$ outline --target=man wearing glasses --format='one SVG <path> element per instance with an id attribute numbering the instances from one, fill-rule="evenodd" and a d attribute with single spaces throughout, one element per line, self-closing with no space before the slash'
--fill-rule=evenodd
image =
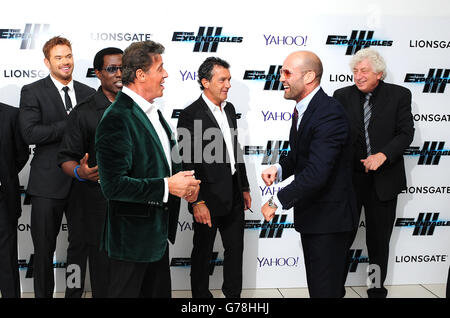
<path id="1" fill-rule="evenodd" d="M 96 93 L 80 103 L 75 108 L 70 114 L 58 156 L 58 163 L 65 173 L 74 179 L 74 199 L 78 201 L 81 217 L 77 219 L 80 223 L 76 228 L 79 232 L 75 233 L 85 243 L 81 251 L 82 255 L 79 265 L 81 274 L 79 278 L 80 284 L 76 284 L 69 278 L 68 285 L 66 289 L 66 297 L 81 297 L 84 287 L 87 260 L 89 259 L 89 268 L 92 292 L 94 298 L 99 297 L 103 298 L 107 296 L 107 292 L 109 273 L 109 263 L 106 254 L 99 250 L 101 237 L 106 214 L 106 201 L 100 188 L 95 149 L 95 134 L 97 126 L 104 112 L 115 99 L 116 95 L 122 88 L 122 56 L 123 52 L 120 48 L 109 47 L 99 51 L 94 58 L 94 70 L 101 84 Z"/>
<path id="2" fill-rule="evenodd" d="M 289 139 L 291 151 L 278 164 L 263 171 L 262 178 L 267 186 L 286 179 L 294 174 L 294 180 L 275 195 L 262 207 L 262 213 L 267 221 L 272 219 L 277 209 L 294 209 L 294 219 L 295 229 L 300 232 L 304 255 L 307 280 L 310 297 L 330 297 L 337 298 L 342 296 L 343 280 L 345 276 L 347 251 L 352 229 L 356 229 L 358 219 L 352 187 L 351 172 L 350 125 L 343 108 L 338 102 L 324 93 L 320 86 L 321 77 L 323 70 L 321 61 L 313 52 L 299 51 L 289 55 L 284 62 L 280 79 L 284 87 L 284 98 L 296 101 Z"/>

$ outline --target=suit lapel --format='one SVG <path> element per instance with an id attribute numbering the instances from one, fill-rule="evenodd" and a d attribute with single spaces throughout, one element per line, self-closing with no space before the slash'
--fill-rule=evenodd
<path id="1" fill-rule="evenodd" d="M 166 121 L 159 109 L 158 113 L 160 121 L 169 139 L 171 152 L 171 154 L 172 174 L 174 174 L 182 169 L 180 164 L 181 160 L 178 156 L 178 146 L 174 135 L 169 125 Z"/>
<path id="2" fill-rule="evenodd" d="M 304 113 L 299 126 L 296 136 L 296 140 L 299 140 L 301 135 L 302 135 L 304 128 L 309 119 L 314 112 L 316 108 L 324 94 L 324 93 L 321 87 L 319 90 L 309 103 L 305 112 Z"/>
<path id="3" fill-rule="evenodd" d="M 59 92 L 49 75 L 45 80 L 45 85 L 47 86 L 48 90 L 49 99 L 53 102 L 53 105 L 55 105 L 56 111 L 62 116 L 67 117 L 68 115 L 64 105 L 63 101 Z"/>
<path id="4" fill-rule="evenodd" d="M 154 140 L 157 145 L 159 154 L 163 157 L 164 164 L 165 164 L 169 172 L 169 168 L 167 159 L 165 155 L 164 149 L 159 138 L 157 133 L 155 129 L 145 113 L 143 111 L 138 104 L 135 103 L 131 98 L 127 96 L 132 102 L 132 113 L 135 118 L 140 122 L 143 124 L 151 138 L 154 139 Z M 124 95 L 126 96 L 126 95 L 127 94 L 122 94 L 122 98 Z"/>
<path id="5" fill-rule="evenodd" d="M 201 95 L 198 101 L 201 107 L 202 107 L 204 112 L 207 116 L 212 122 L 215 126 L 215 127 L 220 129 L 220 127 L 213 114 L 206 103 L 203 99 Z"/>
<path id="6" fill-rule="evenodd" d="M 199 100 L 200 104 L 203 109 L 204 112 L 211 121 L 216 128 L 219 129 L 223 142 L 225 154 L 229 157 L 228 148 L 227 150 L 225 139 L 218 123 L 210 109 L 204 100 L 202 96 L 200 96 Z M 224 109 L 230 128 L 234 127 L 229 110 L 229 108 L 227 112 L 227 107 L 224 108 Z M 234 150 L 235 148 L 235 144 L 234 140 L 232 140 L 233 144 L 232 146 Z M 234 155 L 235 159 L 236 161 L 236 155 L 235 157 Z M 205 129 L 204 126 L 203 129 Z M 236 153 L 236 151 L 233 152 Z"/>

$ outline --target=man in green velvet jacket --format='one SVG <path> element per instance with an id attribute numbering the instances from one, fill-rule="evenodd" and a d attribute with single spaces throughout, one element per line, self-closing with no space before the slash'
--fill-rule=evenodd
<path id="1" fill-rule="evenodd" d="M 171 297 L 171 286 L 167 238 L 174 244 L 177 227 L 180 199 L 182 197 L 191 202 L 197 198 L 200 181 L 195 179 L 192 171 L 182 171 L 177 157 L 178 153 L 176 141 L 171 129 L 153 100 L 163 95 L 164 80 L 168 75 L 163 66 L 162 55 L 164 48 L 161 44 L 150 41 L 132 43 L 124 52 L 122 64 L 122 73 L 123 89 L 118 94 L 115 101 L 105 112 L 96 132 L 96 149 L 101 188 L 108 201 L 108 210 L 103 237 L 102 246 L 111 260 L 110 284 L 108 290 L 108 297 Z"/>

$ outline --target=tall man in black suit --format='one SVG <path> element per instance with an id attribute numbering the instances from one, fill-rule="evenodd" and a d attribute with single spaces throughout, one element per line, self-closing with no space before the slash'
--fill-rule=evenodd
<path id="1" fill-rule="evenodd" d="M 366 228 L 366 242 L 368 250 L 369 262 L 379 267 L 374 276 L 379 278 L 368 291 L 368 297 L 387 297 L 387 291 L 383 285 L 386 277 L 389 252 L 389 243 L 395 219 L 397 200 L 397 196 L 406 186 L 406 180 L 403 156 L 404 151 L 412 142 L 414 133 L 413 118 L 411 112 L 411 93 L 407 88 L 383 82 L 386 75 L 386 65 L 381 55 L 371 48 L 358 51 L 352 59 L 350 65 L 354 75 L 355 85 L 342 88 L 335 91 L 334 96 L 345 108 L 352 124 L 353 164 L 353 181 L 357 199 L 357 208 L 360 214 L 363 205 L 365 210 Z"/>
<path id="2" fill-rule="evenodd" d="M 84 238 L 84 255 L 83 262 L 79 264 L 81 271 L 81 283 L 79 287 L 66 287 L 66 297 L 81 297 L 84 290 L 84 284 L 87 260 L 89 259 L 89 271 L 93 298 L 106 298 L 109 276 L 109 262 L 105 253 L 100 250 L 100 243 L 106 215 L 106 200 L 101 191 L 99 180 L 95 148 L 95 135 L 97 126 L 102 117 L 105 110 L 114 102 L 116 95 L 122 88 L 122 49 L 109 47 L 99 51 L 95 56 L 93 64 L 96 75 L 101 84 L 96 93 L 79 103 L 69 115 L 66 132 L 63 137 L 58 155 L 58 163 L 66 174 L 78 181 L 80 191 L 76 195 L 76 199 L 81 202 L 81 225 L 76 228 L 82 230 L 78 234 Z"/>
<path id="3" fill-rule="evenodd" d="M 0 103 L 0 205 L 0 292 L 4 298 L 20 298 L 20 281 L 18 269 L 17 234 L 18 219 L 21 214 L 21 205 L 18 174 L 27 162 L 29 155 L 29 147 L 24 142 L 20 134 L 17 122 L 19 109 Z"/>
<path id="4" fill-rule="evenodd" d="M 291 151 L 278 164 L 263 171 L 262 178 L 267 186 L 294 175 L 294 181 L 281 190 L 262 207 L 262 213 L 267 221 L 273 218 L 276 210 L 294 208 L 294 227 L 301 235 L 306 271 L 307 280 L 310 297 L 340 297 L 343 289 L 343 279 L 345 275 L 347 250 L 351 234 L 357 225 L 357 216 L 354 195 L 351 184 L 351 165 L 350 124 L 343 108 L 338 102 L 324 93 L 320 86 L 321 75 L 323 71 L 321 61 L 313 52 L 299 51 L 289 55 L 283 63 L 280 80 L 284 86 L 284 98 L 296 101 L 289 139 Z"/>
<path id="5" fill-rule="evenodd" d="M 26 143 L 36 145 L 34 155 L 32 160 L 27 192 L 31 197 L 31 232 L 34 248 L 34 261 L 33 265 L 35 297 L 52 297 L 54 288 L 53 257 L 56 247 L 56 239 L 60 229 L 63 214 L 65 210 L 69 231 L 69 245 L 67 255 L 67 264 L 75 264 L 80 263 L 76 259 L 82 247 L 82 242 L 79 238 L 71 236 L 71 226 L 80 222 L 72 222 L 72 218 L 80 216 L 76 211 L 77 202 L 68 202 L 72 184 L 72 178 L 64 174 L 57 164 L 57 155 L 62 137 L 66 127 L 66 121 L 69 113 L 73 106 L 95 92 L 95 90 L 79 82 L 72 80 L 72 74 L 74 66 L 71 44 L 67 39 L 60 37 L 53 37 L 45 43 L 43 50 L 45 58 L 44 62 L 50 72 L 50 76 L 22 87 L 20 102 L 19 123 L 22 135 Z"/>
<path id="6" fill-rule="evenodd" d="M 203 93 L 198 99 L 180 113 L 178 124 L 178 132 L 180 137 L 183 164 L 183 168 L 187 170 L 195 170 L 195 176 L 203 182 L 197 200 L 188 207 L 194 218 L 194 232 L 191 269 L 191 281 L 192 297 L 197 298 L 212 298 L 209 288 L 209 270 L 213 247 L 217 231 L 220 231 L 224 248 L 224 279 L 222 290 L 226 297 L 240 297 L 242 286 L 243 239 L 244 229 L 244 210 L 251 207 L 251 199 L 244 161 L 237 137 L 237 130 L 236 113 L 233 104 L 226 101 L 231 79 L 228 63 L 220 58 L 210 57 L 205 60 L 198 69 L 198 80 Z"/>

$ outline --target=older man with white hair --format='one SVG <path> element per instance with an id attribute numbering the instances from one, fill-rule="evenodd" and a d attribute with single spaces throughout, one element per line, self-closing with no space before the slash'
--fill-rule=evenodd
<path id="1" fill-rule="evenodd" d="M 389 243 L 395 219 L 397 200 L 397 196 L 406 186 L 406 178 L 403 157 L 403 153 L 413 140 L 414 130 L 413 119 L 411 111 L 411 93 L 407 88 L 383 82 L 386 75 L 386 65 L 381 55 L 370 47 L 357 52 L 349 63 L 353 72 L 355 85 L 342 88 L 335 91 L 334 96 L 345 108 L 352 124 L 353 164 L 353 182 L 357 198 L 357 206 L 359 213 L 364 205 L 365 210 L 366 230 L 366 238 L 369 260 L 375 278 L 368 290 L 368 297 L 383 298 L 387 296 L 387 291 L 383 285 L 386 278 L 389 253 Z"/>

